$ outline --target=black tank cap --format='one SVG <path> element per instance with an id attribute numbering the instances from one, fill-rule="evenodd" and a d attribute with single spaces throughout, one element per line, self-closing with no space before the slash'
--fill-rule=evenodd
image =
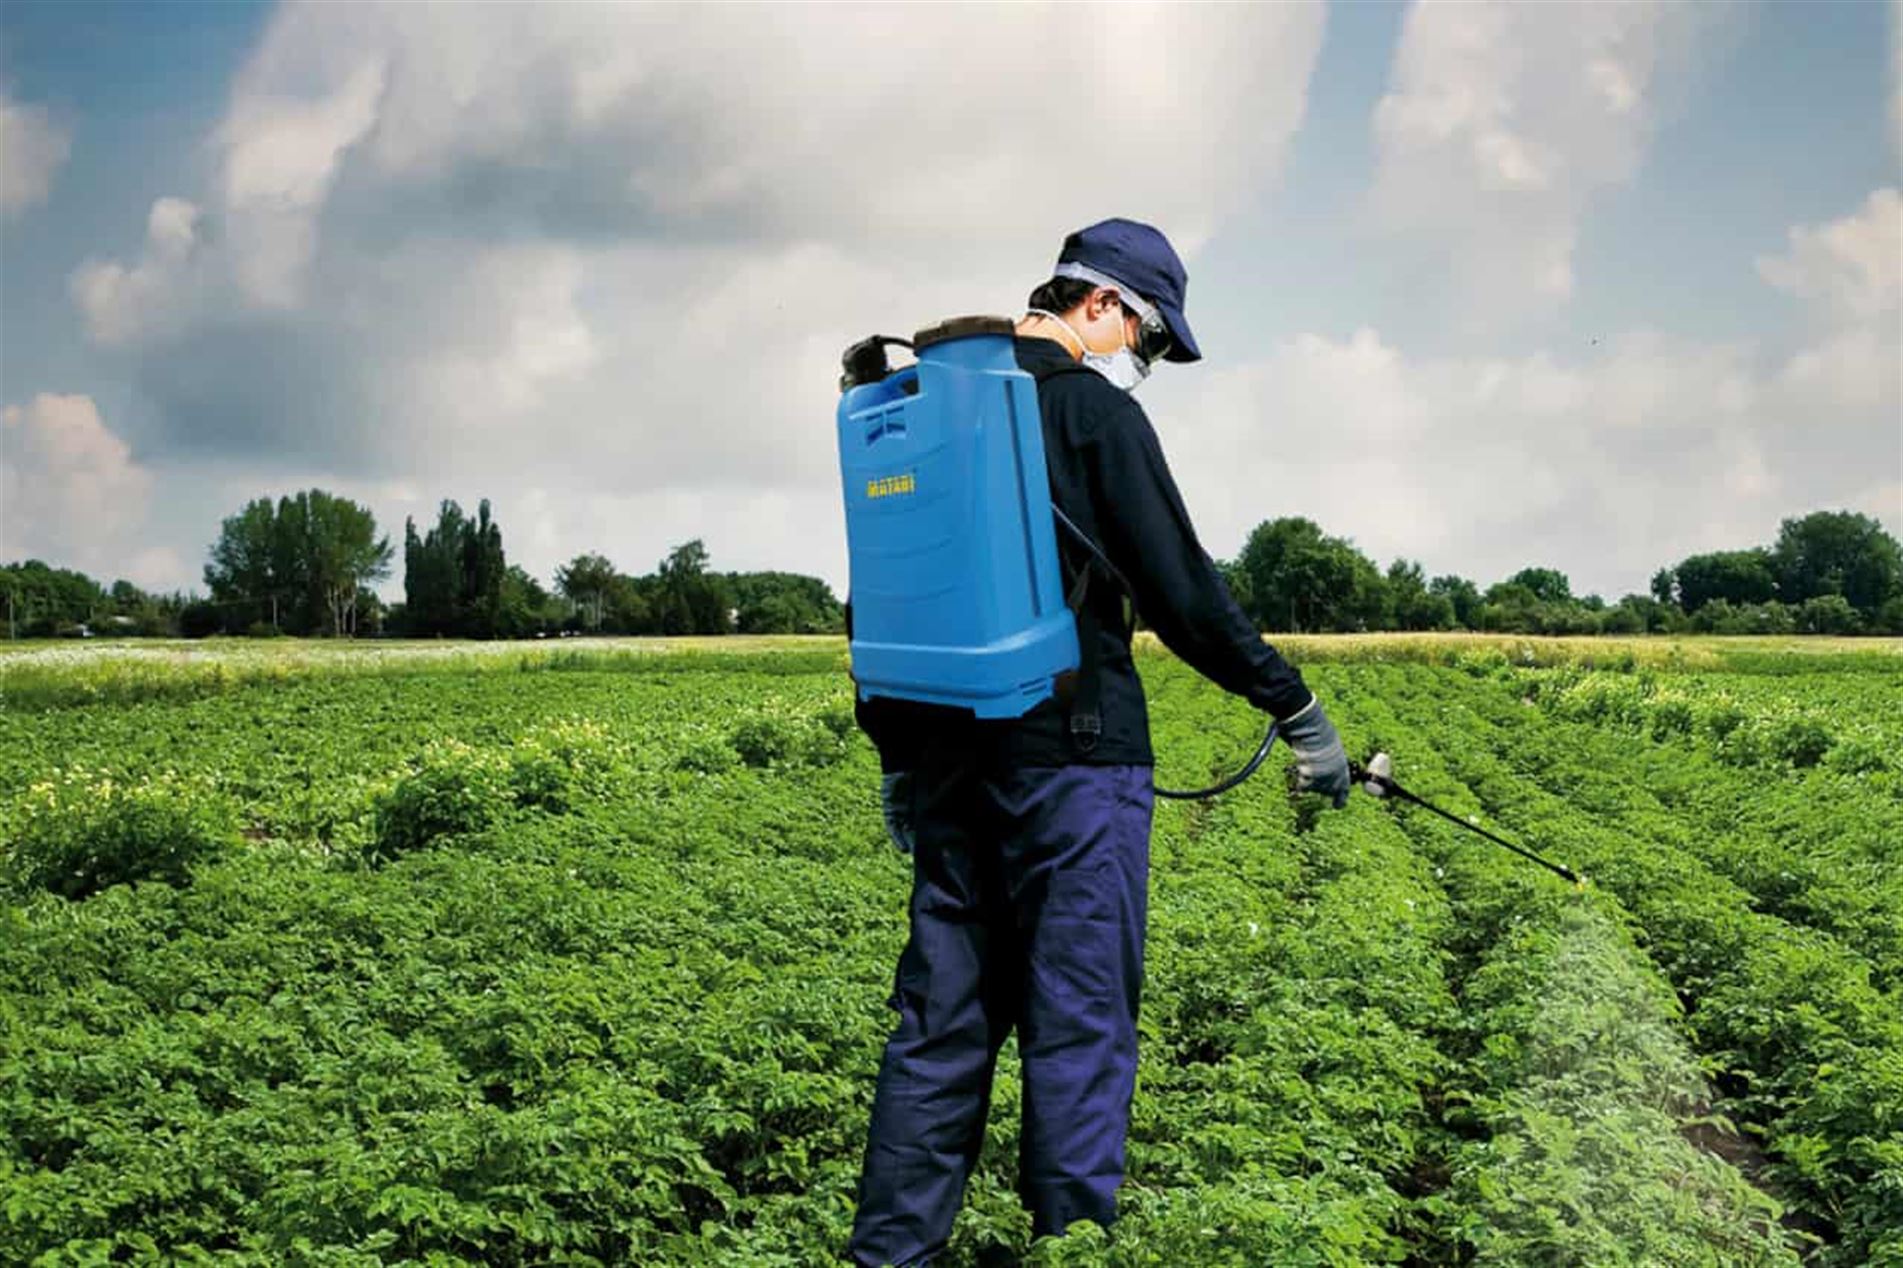
<path id="1" fill-rule="evenodd" d="M 922 350 L 931 345 L 961 338 L 984 335 L 1012 336 L 1015 332 L 1015 325 L 1009 318 L 986 315 L 975 315 L 951 318 L 919 331 L 913 340 L 915 350 Z"/>

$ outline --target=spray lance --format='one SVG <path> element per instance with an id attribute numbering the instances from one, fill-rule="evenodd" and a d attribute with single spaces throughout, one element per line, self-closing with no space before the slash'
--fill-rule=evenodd
<path id="1" fill-rule="evenodd" d="M 1533 851 L 1507 840 L 1431 803 L 1401 786 L 1392 776 L 1392 759 L 1386 752 L 1378 752 L 1365 764 L 1350 761 L 1350 778 L 1372 796 L 1409 802 L 1488 840 L 1574 884 L 1581 891 L 1587 887 L 1588 879 L 1565 864 L 1550 860 Z M 1155 788 L 1158 797 L 1183 800 L 1209 798 L 1234 788 L 1250 777 L 1264 762 L 1277 736 L 1277 728 L 1271 724 L 1260 746 L 1246 765 L 1231 776 L 1210 787 L 1191 791 Z"/>
<path id="2" fill-rule="evenodd" d="M 1583 876 L 1564 864 L 1548 860 L 1537 853 L 1500 837 L 1431 803 L 1402 787 L 1392 778 L 1392 759 L 1384 752 L 1377 752 L 1366 765 L 1350 762 L 1351 778 L 1372 795 L 1379 798 L 1393 798 L 1415 804 L 1448 821 L 1477 834 L 1523 858 L 1536 864 L 1584 889 L 1587 883 Z"/>
<path id="3" fill-rule="evenodd" d="M 1351 779 L 1376 798 L 1393 798 L 1413 803 L 1548 870 L 1583 889 L 1587 881 L 1567 865 L 1553 862 L 1432 804 L 1398 784 L 1392 777 L 1392 758 L 1384 752 L 1377 752 L 1366 765 L 1350 762 Z M 1175 800 L 1205 800 L 1237 787 L 1261 768 L 1278 736 L 1277 726 L 1272 722 L 1254 753 L 1244 766 L 1212 786 L 1190 790 L 1154 788 L 1157 797 Z M 1103 551 L 1053 502 L 1049 505 L 1057 525 L 1089 552 L 1134 603 L 1134 589 Z"/>

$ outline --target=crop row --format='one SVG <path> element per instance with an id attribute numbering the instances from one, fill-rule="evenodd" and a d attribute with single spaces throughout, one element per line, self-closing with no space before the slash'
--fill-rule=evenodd
<path id="1" fill-rule="evenodd" d="M 653 639 L 625 638 L 543 642 L 264 640 L 144 640 L 83 646 L 26 644 L 16 651 L 0 643 L 0 702 L 13 713 L 161 701 L 181 701 L 263 689 L 280 689 L 315 680 L 368 677 L 397 678 L 560 672 L 677 676 L 683 673 L 841 675 L 846 665 L 844 641 L 836 636 L 727 637 Z"/>
<path id="2" fill-rule="evenodd" d="M 1657 846 L 1697 860 L 1747 890 L 1758 909 L 1828 934 L 1869 963 L 1876 984 L 1892 992 L 1903 983 L 1903 799 L 1886 783 L 1820 770 L 1772 772 L 1739 770 L 1711 755 L 1670 743 L 1649 743 L 1616 729 L 1610 732 L 1581 727 L 1568 732 L 1567 741 L 1581 763 L 1619 771 L 1618 780 L 1595 780 L 1589 788 L 1545 782 L 1596 815 L 1642 823 Z"/>
<path id="3" fill-rule="evenodd" d="M 1823 1261 L 1854 1265 L 1903 1262 L 1903 1017 L 1872 981 L 1867 961 L 1832 938 L 1752 909 L 1751 895 L 1689 856 L 1658 846 L 1672 835 L 1661 811 L 1619 809 L 1626 772 L 1589 748 L 1590 730 L 1550 719 L 1492 691 L 1449 692 L 1447 684 L 1369 669 L 1380 676 L 1377 690 L 1502 823 L 1553 848 L 1561 847 L 1635 916 L 1649 951 L 1687 1004 L 1689 1031 L 1715 1074 L 1728 1113 L 1761 1133 L 1772 1161 L 1768 1174 L 1831 1240 Z"/>
<path id="4" fill-rule="evenodd" d="M 1452 904 L 1452 975 L 1458 985 L 1459 1015 L 1442 1045 L 1453 1065 L 1437 1097 L 1447 1131 L 1441 1192 L 1425 1200 L 1434 1237 L 1420 1263 L 1730 1265 L 1796 1263 L 1777 1221 L 1779 1207 L 1718 1156 L 1694 1148 L 1685 1134 L 1695 1123 L 1735 1147 L 1736 1137 L 1706 1119 L 1709 1090 L 1686 1044 L 1678 1000 L 1624 928 L 1628 918 L 1614 897 L 1595 890 L 1582 891 L 1415 808 L 1396 802 L 1392 816 L 1433 867 Z M 1352 670 L 1335 689 L 1350 698 L 1366 743 L 1404 754 L 1406 782 L 1460 806 L 1478 803 L 1377 687 Z"/>
<path id="5" fill-rule="evenodd" d="M 1167 818 L 1159 827 L 1158 903 L 1181 885 L 1213 911 L 1247 922 L 1250 939 L 1289 940 L 1258 978 L 1235 983 L 1236 953 L 1224 945 L 1199 946 L 1185 999 L 1217 998 L 1223 1025 L 1211 1036 L 1205 1015 L 1170 1017 L 1163 1027 L 1194 1066 L 1217 1057 L 1223 1085 L 1252 1093 L 1225 1103 L 1236 1121 L 1190 1132 L 1187 1142 L 1215 1132 L 1234 1157 L 1227 1166 L 1193 1178 L 1201 1192 L 1219 1192 L 1255 1167 L 1315 1167 L 1339 1177 L 1370 1164 L 1386 1182 L 1344 1227 L 1365 1229 L 1378 1218 L 1400 1235 L 1410 1263 L 1795 1264 L 1776 1219 L 1779 1208 L 1718 1157 L 1694 1148 L 1680 1128 L 1703 1112 L 1704 1083 L 1684 1043 L 1676 998 L 1620 927 L 1616 900 L 1575 895 L 1517 861 L 1455 848 L 1442 834 L 1361 800 L 1345 815 L 1317 814 L 1311 802 L 1291 807 L 1267 780 L 1181 817 L 1200 830 L 1180 841 Z M 1224 731 L 1214 691 L 1184 692 L 1170 667 L 1145 667 L 1174 726 L 1158 738 L 1178 766 L 1207 762 L 1211 771 L 1248 740 L 1246 728 Z M 1288 1131 L 1272 1112 L 1289 1091 L 1331 1086 L 1340 1074 L 1355 1078 L 1353 1106 L 1379 1116 L 1342 1149 L 1330 1145 L 1338 1112 Z M 1332 666 L 1312 675 L 1351 742 L 1377 742 L 1399 730 L 1377 697 Z M 1242 1230 L 1211 1220 L 1216 1243 L 1245 1245 L 1241 1262 L 1295 1262 L 1318 1238 L 1249 1242 Z M 1387 1029 L 1386 1045 L 1414 1062 L 1371 1068 L 1359 1044 L 1374 1023 Z M 1173 962 L 1188 941 L 1179 933 L 1161 942 Z M 1296 918 L 1279 915 L 1277 898 L 1296 900 Z M 1277 1056 L 1264 1078 L 1252 1075 L 1262 1055 Z M 1145 1078 L 1177 1079 L 1178 1060 Z M 1245 892 L 1225 883 L 1228 873 L 1250 878 Z M 1111 1246 L 1123 1251 L 1130 1230 L 1120 1226 Z"/>
<path id="6" fill-rule="evenodd" d="M 1817 768 L 1853 776 L 1895 773 L 1898 735 L 1891 718 L 1903 695 L 1891 681 L 1851 675 L 1846 686 L 1820 695 L 1812 685 L 1844 680 L 1819 674 L 1794 686 L 1780 679 L 1768 685 L 1741 676 L 1621 674 L 1560 669 L 1519 675 L 1528 697 L 1556 716 L 1617 727 L 1655 739 L 1684 741 L 1735 767 Z"/>
<path id="7" fill-rule="evenodd" d="M 1849 771 L 1833 749 L 1812 769 L 1740 769 L 1728 755 L 1679 732 L 1663 731 L 1645 743 L 1645 719 L 1715 686 L 1714 702 L 1696 707 L 1735 719 L 1748 701 L 1760 735 L 1775 729 L 1772 718 L 1804 717 L 1830 733 L 1868 738 L 1903 716 L 1903 681 L 1846 673 L 1817 673 L 1801 676 L 1698 675 L 1616 691 L 1560 674 L 1534 676 L 1533 693 L 1551 709 L 1555 699 L 1576 699 L 1564 683 L 1574 680 L 1605 706 L 1581 713 L 1573 708 L 1552 709 L 1561 716 L 1594 722 L 1604 733 L 1573 731 L 1570 740 L 1592 763 L 1617 767 L 1622 778 L 1595 786 L 1593 811 L 1642 817 L 1663 844 L 1693 856 L 1749 891 L 1759 907 L 1791 922 L 1831 933 L 1869 959 L 1877 984 L 1894 991 L 1903 981 L 1903 774 L 1889 768 Z"/>
<path id="8" fill-rule="evenodd" d="M 657 769 L 627 766 L 578 783 L 576 798 L 525 807 L 502 795 L 472 824 L 436 823 L 428 840 L 384 867 L 268 841 L 194 867 L 189 885 L 114 886 L 79 904 L 44 896 L 7 907 L 0 970 L 10 1041 L 0 1051 L 0 1116 L 10 1148 L 0 1155 L 0 1245 L 44 1249 L 49 1263 L 163 1249 L 184 1259 L 215 1253 L 254 1263 L 384 1263 L 436 1255 L 469 1262 L 810 1262 L 844 1238 L 837 1202 L 814 1204 L 812 1191 L 838 1193 L 854 1171 L 867 1085 L 857 1077 L 883 1028 L 879 963 L 895 931 L 897 864 L 879 845 L 864 765 L 749 768 L 734 751 L 715 774 L 672 766 L 693 749 L 646 738 Z M 418 761 L 411 778 L 483 765 L 484 752 Z"/>

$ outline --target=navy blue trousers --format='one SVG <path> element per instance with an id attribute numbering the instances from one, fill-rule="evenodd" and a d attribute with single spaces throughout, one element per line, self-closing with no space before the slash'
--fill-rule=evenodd
<path id="1" fill-rule="evenodd" d="M 916 842 L 909 939 L 898 964 L 891 1004 L 899 1016 L 880 1066 L 850 1254 L 859 1265 L 920 1266 L 945 1246 L 981 1146 L 996 1056 L 1007 1034 L 1017 1029 L 1023 1081 L 1019 1187 L 1038 1234 L 1060 1233 L 1075 1220 L 1114 1221 L 1137 1065 L 1137 1020 L 1142 974 L 1153 785 L 1149 766 L 1067 766 L 988 774 L 951 764 L 914 773 Z"/>

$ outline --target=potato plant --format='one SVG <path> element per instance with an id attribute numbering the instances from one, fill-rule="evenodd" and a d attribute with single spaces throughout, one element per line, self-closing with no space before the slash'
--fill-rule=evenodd
<path id="1" fill-rule="evenodd" d="M 553 649 L 294 650 L 224 662 L 30 663 L 0 750 L 0 1262 L 808 1265 L 832 1261 L 844 1244 L 910 876 L 879 822 L 874 756 L 853 730 L 839 645 L 812 641 L 733 652 Z M 1288 797 L 1278 766 L 1214 803 L 1157 807 L 1140 1078 L 1120 1221 L 1035 1246 L 1014 1191 L 1018 1065 L 1006 1044 L 984 1153 L 945 1265 L 1850 1265 L 1903 1263 L 1903 813 L 1888 750 L 1903 703 L 1880 655 L 1421 638 L 1316 644 L 1308 671 L 1355 754 L 1390 749 L 1409 787 L 1574 861 L 1596 882 L 1581 893 L 1437 819 L 1360 796 L 1339 815 Z M 1247 755 L 1261 719 L 1151 648 L 1141 653 L 1164 784 L 1204 782 Z"/>

